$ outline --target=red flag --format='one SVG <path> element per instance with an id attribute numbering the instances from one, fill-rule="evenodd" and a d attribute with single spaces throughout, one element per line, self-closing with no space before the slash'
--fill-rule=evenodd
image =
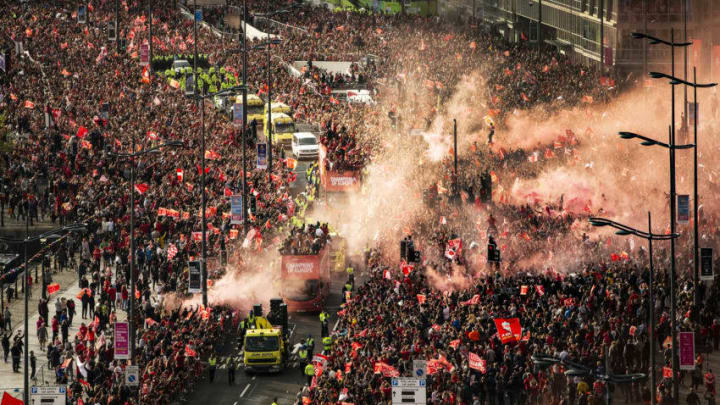
<path id="1" fill-rule="evenodd" d="M 521 296 L 527 295 L 528 291 L 528 286 L 526 285 L 522 285 L 520 289 L 520 295 L 523 295 Z"/>
<path id="2" fill-rule="evenodd" d="M 136 190 L 139 194 L 143 194 L 148 190 L 149 186 L 146 184 L 142 183 L 138 184 L 135 184 L 135 192 Z"/>
<path id="3" fill-rule="evenodd" d="M 54 283 L 52 284 L 47 285 L 47 293 L 50 295 L 60 290 L 60 286 L 58 283 Z"/>
<path id="4" fill-rule="evenodd" d="M 475 294 L 470 300 L 465 301 L 460 304 L 464 306 L 471 305 L 477 305 L 480 301 L 480 296 L 479 294 Z"/>
<path id="5" fill-rule="evenodd" d="M 503 344 L 519 340 L 521 336 L 522 329 L 520 323 L 519 318 L 495 318 L 494 320 L 497 330 L 498 336 Z"/>
<path id="6" fill-rule="evenodd" d="M 24 103 L 24 107 L 29 109 L 33 109 L 35 108 L 35 104 L 31 101 L 27 100 Z"/>
<path id="7" fill-rule="evenodd" d="M 159 137 L 158 136 L 156 132 L 152 131 L 147 131 L 147 137 L 153 141 L 158 140 Z"/>
<path id="8" fill-rule="evenodd" d="M 232 190 L 229 188 L 225 187 L 223 193 L 225 197 L 228 197 L 233 195 Z"/>
<path id="9" fill-rule="evenodd" d="M 179 182 L 182 182 L 184 178 L 184 173 L 183 169 L 178 168 L 176 171 L 177 178 Z"/>
<path id="10" fill-rule="evenodd" d="M 461 342 L 461 340 L 460 339 L 457 339 L 450 341 L 449 344 L 453 349 L 457 350 Z"/>
<path id="11" fill-rule="evenodd" d="M 381 374 L 385 377 L 399 377 L 400 374 L 398 370 L 391 366 L 383 362 L 375 362 L 374 365 L 374 374 Z"/>
<path id="12" fill-rule="evenodd" d="M 192 349 L 191 349 L 189 345 L 186 345 L 185 350 L 185 352 L 186 356 L 195 357 L 199 356 L 198 355 L 196 351 Z"/>
<path id="13" fill-rule="evenodd" d="M 637 327 L 633 325 L 629 328 L 629 332 L 630 336 L 635 336 L 637 329 Z"/>
<path id="14" fill-rule="evenodd" d="M 205 153 L 205 158 L 211 160 L 216 160 L 221 158 L 221 155 L 213 150 L 207 150 Z"/>
<path id="15" fill-rule="evenodd" d="M 92 149 L 92 144 L 89 142 L 85 140 L 82 140 L 81 143 L 81 147 L 85 149 Z"/>
<path id="16" fill-rule="evenodd" d="M 141 80 L 144 83 L 149 84 L 150 82 L 149 70 L 148 70 L 147 66 L 144 66 L 143 68 Z"/>
<path id="17" fill-rule="evenodd" d="M 468 357 L 469 367 L 479 371 L 483 374 L 487 373 L 486 364 L 486 360 L 481 358 L 476 353 L 469 352 Z"/>
<path id="18" fill-rule="evenodd" d="M 23 405 L 23 401 L 12 396 L 6 392 L 4 392 L 3 395 L 0 405 Z"/>
<path id="19" fill-rule="evenodd" d="M 77 138 L 82 139 L 88 134 L 88 130 L 84 126 L 80 126 L 77 131 L 76 136 Z"/>
<path id="20" fill-rule="evenodd" d="M 418 301 L 419 304 L 424 304 L 426 301 L 426 295 L 422 294 L 417 294 L 416 297 Z"/>
<path id="21" fill-rule="evenodd" d="M 524 102 L 529 102 L 530 100 L 528 96 L 523 92 L 522 91 L 521 96 Z"/>
<path id="22" fill-rule="evenodd" d="M 92 387 L 91 386 L 91 384 L 85 380 L 81 378 L 78 378 L 78 382 L 82 385 L 88 388 Z"/>
<path id="23" fill-rule="evenodd" d="M 672 368 L 668 367 L 663 367 L 663 378 L 671 378 L 673 377 Z"/>
<path id="24" fill-rule="evenodd" d="M 535 285 L 536 292 L 541 296 L 543 296 L 545 293 L 544 286 L 540 285 Z"/>

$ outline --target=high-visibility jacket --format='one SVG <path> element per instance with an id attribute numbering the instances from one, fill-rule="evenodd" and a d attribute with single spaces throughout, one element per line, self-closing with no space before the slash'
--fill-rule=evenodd
<path id="1" fill-rule="evenodd" d="M 347 282 L 344 286 L 346 291 L 351 291 L 352 289 L 352 284 L 348 283 Z"/>
<path id="2" fill-rule="evenodd" d="M 329 314 L 328 314 L 324 311 L 319 314 L 319 318 L 321 322 L 325 322 L 329 317 Z"/>
<path id="3" fill-rule="evenodd" d="M 215 367 L 217 363 L 217 359 L 213 356 L 209 358 L 209 363 L 210 367 Z"/>
<path id="4" fill-rule="evenodd" d="M 314 376 L 315 374 L 315 368 L 313 364 L 307 364 L 305 368 L 305 375 L 310 376 Z"/>
<path id="5" fill-rule="evenodd" d="M 305 342 L 305 346 L 309 348 L 313 348 L 314 346 L 314 339 L 312 338 L 307 338 Z"/>
<path id="6" fill-rule="evenodd" d="M 299 356 L 301 360 L 306 360 L 308 355 L 308 351 L 305 349 L 300 349 L 298 353 Z"/>
<path id="7" fill-rule="evenodd" d="M 323 347 L 325 351 L 329 351 L 331 349 L 332 343 L 332 338 L 328 336 L 322 339 L 323 345 Z"/>
<path id="8" fill-rule="evenodd" d="M 346 270 L 348 275 L 352 275 L 354 272 L 354 271 L 353 267 L 350 266 L 349 268 L 348 266 Z"/>

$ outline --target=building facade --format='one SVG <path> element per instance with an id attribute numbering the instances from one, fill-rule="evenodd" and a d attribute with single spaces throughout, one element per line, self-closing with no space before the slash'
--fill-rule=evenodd
<path id="1" fill-rule="evenodd" d="M 686 40 L 694 42 L 687 52 L 689 75 L 692 75 L 692 66 L 697 66 L 699 77 L 720 79 L 720 1 L 714 0 L 446 0 L 439 5 L 439 12 L 451 18 L 475 19 L 491 26 L 510 41 L 528 41 L 536 44 L 539 37 L 543 44 L 555 47 L 573 60 L 581 63 L 602 65 L 623 72 L 641 74 L 646 71 L 670 71 L 670 48 L 662 45 L 648 45 L 646 41 L 632 38 L 632 32 L 644 32 L 669 41 L 673 29 L 676 42 Z M 679 49 L 675 55 L 676 71 L 684 74 L 685 52 Z"/>

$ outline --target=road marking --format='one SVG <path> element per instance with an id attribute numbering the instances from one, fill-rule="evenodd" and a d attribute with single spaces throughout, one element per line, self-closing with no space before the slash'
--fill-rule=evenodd
<path id="1" fill-rule="evenodd" d="M 253 382 L 256 378 L 256 376 L 253 376 L 251 380 L 253 380 Z"/>
<path id="2" fill-rule="evenodd" d="M 333 331 L 336 330 L 339 323 L 339 319 L 337 319 L 335 324 L 333 328 Z"/>
<path id="3" fill-rule="evenodd" d="M 248 383 L 240 395 L 241 399 L 242 398 L 250 387 L 250 383 L 249 385 Z"/>
<path id="4" fill-rule="evenodd" d="M 235 401 L 233 405 L 237 405 L 237 401 Z"/>

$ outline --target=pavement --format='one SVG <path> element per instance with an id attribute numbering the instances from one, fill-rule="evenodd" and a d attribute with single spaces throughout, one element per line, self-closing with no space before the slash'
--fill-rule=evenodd
<path id="1" fill-rule="evenodd" d="M 32 287 L 28 306 L 29 322 L 28 326 L 30 331 L 29 340 L 29 350 L 34 352 L 37 359 L 36 383 L 42 385 L 54 382 L 54 372 L 47 369 L 47 359 L 44 349 L 40 347 L 37 337 L 36 328 L 36 323 L 39 317 L 37 309 L 41 294 L 41 284 L 35 282 Z M 52 275 L 52 283 L 60 283 L 61 290 L 49 296 L 49 303 L 50 313 L 54 312 L 54 302 L 56 298 L 74 299 L 79 291 L 77 276 L 74 271 L 67 269 Z M 21 364 L 21 373 L 12 373 L 11 362 L 0 363 L 0 390 L 9 390 L 22 389 L 23 385 L 23 370 L 24 364 Z M 24 317 L 24 296 L 21 292 L 17 298 L 9 302 L 3 302 L 3 308 L 8 305 L 11 313 L 12 335 L 21 334 L 24 329 L 23 321 Z M 69 335 L 73 336 L 78 330 L 82 320 L 78 314 L 73 320 Z M 76 307 L 81 308 L 80 301 L 76 299 Z M 50 326 L 48 327 L 49 338 L 52 334 Z"/>

